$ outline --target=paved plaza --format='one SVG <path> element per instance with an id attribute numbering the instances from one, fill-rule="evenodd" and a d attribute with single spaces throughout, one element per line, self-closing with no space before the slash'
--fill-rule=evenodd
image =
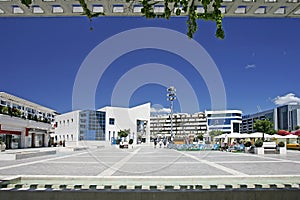
<path id="1" fill-rule="evenodd" d="M 131 149 L 120 149 L 113 146 L 110 147 L 90 149 L 79 151 L 59 151 L 55 154 L 51 155 L 8 161 L 0 161 L 0 176 L 1 178 L 19 175 L 24 176 L 30 176 L 45 175 L 49 177 L 54 176 L 68 176 L 117 177 L 126 176 L 135 177 L 207 177 L 215 178 L 228 177 L 295 177 L 300 176 L 300 151 L 288 151 L 287 155 L 271 154 L 257 155 L 246 153 L 236 153 L 216 151 L 180 151 L 164 148 L 154 148 L 150 146 L 136 146 Z"/>

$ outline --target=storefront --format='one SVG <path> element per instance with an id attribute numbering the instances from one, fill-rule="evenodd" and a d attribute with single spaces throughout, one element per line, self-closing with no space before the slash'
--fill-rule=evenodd
<path id="1" fill-rule="evenodd" d="M 31 148 L 40 147 L 44 147 L 48 146 L 48 139 L 46 131 L 42 130 L 34 129 L 29 129 L 27 134 L 26 141 L 27 139 L 26 143 L 28 148 L 33 147 Z"/>
<path id="2" fill-rule="evenodd" d="M 30 148 L 43 147 L 47 147 L 49 142 L 49 136 L 48 131 L 51 126 L 51 124 L 33 121 L 31 120 L 26 120 L 18 118 L 0 114 L 0 141 L 6 144 L 6 149 Z"/>
<path id="3" fill-rule="evenodd" d="M 19 131 L 7 130 L 3 130 L 0 124 L 0 141 L 4 142 L 6 146 L 6 149 L 16 149 L 21 147 L 21 132 Z"/>

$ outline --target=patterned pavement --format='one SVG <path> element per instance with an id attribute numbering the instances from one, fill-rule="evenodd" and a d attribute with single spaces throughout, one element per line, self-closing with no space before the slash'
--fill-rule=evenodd
<path id="1" fill-rule="evenodd" d="M 168 180 L 183 182 L 186 180 L 193 183 L 201 180 L 211 181 L 215 183 L 246 183 L 249 179 L 253 182 L 279 183 L 283 181 L 289 183 L 298 183 L 300 179 L 300 151 L 288 151 L 287 155 L 272 154 L 258 155 L 243 153 L 237 153 L 214 151 L 179 151 L 163 148 L 155 148 L 148 146 L 136 146 L 131 149 L 119 149 L 115 147 L 107 147 L 100 149 L 92 149 L 74 152 L 66 151 L 59 151 L 57 154 L 10 161 L 0 161 L 0 179 L 16 176 L 37 177 L 45 177 L 53 180 L 58 177 L 80 177 L 91 178 L 110 177 L 115 180 L 119 177 L 122 181 L 131 179 L 145 178 L 141 181 L 147 182 L 148 180 L 163 181 L 167 184 Z"/>

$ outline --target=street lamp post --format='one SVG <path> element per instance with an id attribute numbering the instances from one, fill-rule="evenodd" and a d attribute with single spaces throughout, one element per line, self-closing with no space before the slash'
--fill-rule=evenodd
<path id="1" fill-rule="evenodd" d="M 173 119 L 172 121 L 173 115 L 173 101 L 176 100 L 176 88 L 173 86 L 172 86 L 168 88 L 167 91 L 168 92 L 167 96 L 168 96 L 167 100 L 170 101 L 171 118 L 171 139 L 173 142 L 174 137 L 173 132 Z"/>

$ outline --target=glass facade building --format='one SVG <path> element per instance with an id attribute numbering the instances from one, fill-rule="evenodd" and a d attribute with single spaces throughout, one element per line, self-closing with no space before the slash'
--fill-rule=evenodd
<path id="1" fill-rule="evenodd" d="M 100 111 L 84 110 L 79 113 L 79 140 L 96 140 L 105 141 L 105 112 Z"/>
<path id="2" fill-rule="evenodd" d="M 248 133 L 254 132 L 256 131 L 252 128 L 255 122 L 255 120 L 262 120 L 267 119 L 273 123 L 274 125 L 274 129 L 277 130 L 286 130 L 291 131 L 296 129 L 296 127 L 300 125 L 300 105 L 284 105 L 273 109 L 249 115 L 244 115 L 241 127 L 242 133 Z"/>
<path id="3" fill-rule="evenodd" d="M 234 133 L 232 132 L 239 133 L 240 131 L 240 125 L 242 121 L 242 112 L 239 110 L 219 110 L 221 111 L 215 110 L 217 111 L 205 111 L 207 119 L 208 131 L 220 131 L 223 133 Z"/>

